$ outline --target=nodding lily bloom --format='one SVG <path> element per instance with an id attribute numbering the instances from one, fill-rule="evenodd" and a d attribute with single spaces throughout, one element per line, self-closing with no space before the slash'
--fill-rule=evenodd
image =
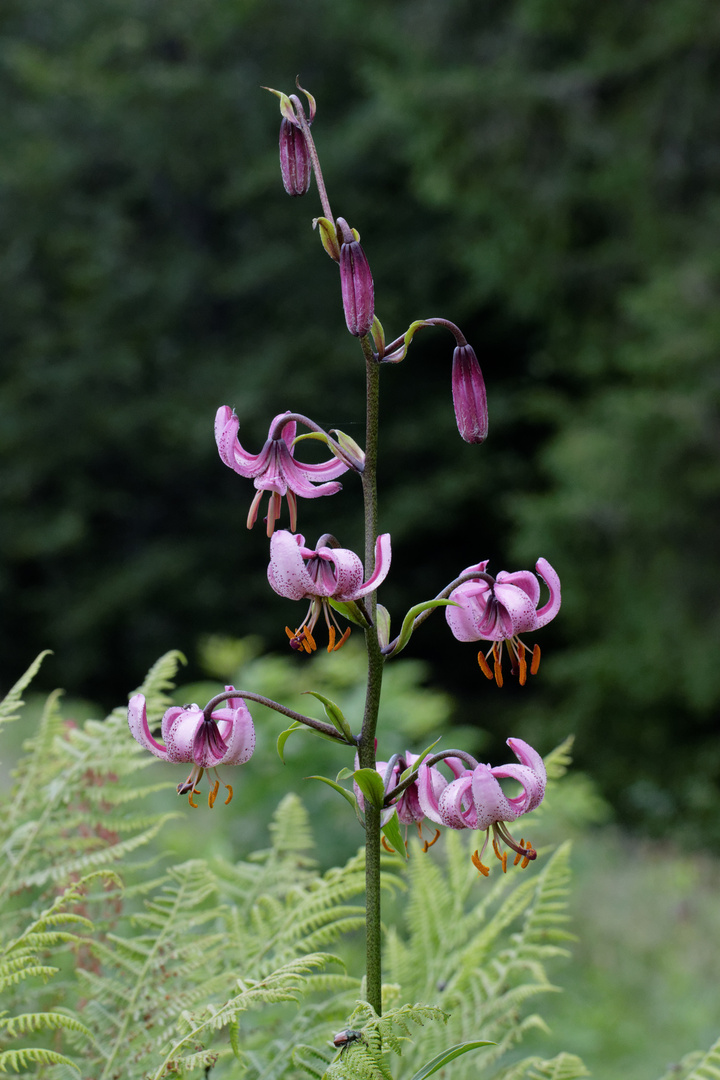
<path id="1" fill-rule="evenodd" d="M 485 841 L 480 852 L 476 851 L 471 860 L 482 875 L 488 876 L 490 869 L 481 862 L 492 832 L 492 847 L 505 872 L 507 868 L 507 851 L 502 850 L 503 844 L 515 852 L 514 866 L 520 863 L 524 869 L 538 854 L 524 837 L 518 844 L 505 825 L 534 810 L 543 800 L 546 784 L 546 770 L 541 756 L 523 740 L 510 738 L 506 742 L 521 763 L 493 767 L 479 763 L 474 769 L 466 769 L 452 782 L 444 782 L 440 790 L 431 769 L 424 765 L 419 768 L 418 793 L 420 806 L 430 820 L 453 829 L 471 828 L 486 831 Z M 498 782 L 498 778 L 509 778 L 519 782 L 523 790 L 515 797 L 507 797 Z"/>
<path id="2" fill-rule="evenodd" d="M 425 853 L 436 842 L 440 835 L 440 830 L 435 830 L 435 836 L 429 841 L 424 838 L 422 828 L 426 814 L 420 802 L 417 778 L 383 813 L 382 818 L 383 825 L 396 810 L 399 820 L 407 826 L 415 823 Z M 397 786 L 403 773 L 414 768 L 421 758 L 407 750 L 404 754 L 395 755 L 389 762 L 376 761 L 376 770 L 383 780 L 386 795 L 390 795 Z M 427 771 L 426 782 L 438 797 L 447 782 L 437 769 L 425 767 Z M 460 776 L 466 767 L 458 758 L 448 758 L 444 761 L 449 765 L 456 777 Z M 355 792 L 362 810 L 365 799 L 356 784 Z M 383 836 L 383 846 L 392 851 Z"/>
<path id="3" fill-rule="evenodd" d="M 291 647 L 309 653 L 316 649 L 313 631 L 320 614 L 324 614 L 329 633 L 328 652 L 338 650 L 350 635 L 350 627 L 343 634 L 335 619 L 328 601 L 350 602 L 355 601 L 374 591 L 385 578 L 389 570 L 391 555 L 390 534 L 383 534 L 378 537 L 375 548 L 375 569 L 367 581 L 363 582 L 364 571 L 361 560 L 354 552 L 340 547 L 334 537 L 327 534 L 321 537 L 315 549 L 306 548 L 303 535 L 280 530 L 273 535 L 270 548 L 271 555 L 267 578 L 273 590 L 281 596 L 295 600 L 310 599 L 310 606 L 303 622 L 294 632 L 286 627 Z M 342 635 L 336 645 L 336 633 Z"/>
<path id="4" fill-rule="evenodd" d="M 226 702 L 227 707 L 215 709 L 208 718 L 197 704 L 169 708 L 162 717 L 161 730 L 164 745 L 156 741 L 148 727 L 145 696 L 136 693 L 129 702 L 128 719 L 131 734 L 143 747 L 162 760 L 172 762 L 194 763 L 187 780 L 178 785 L 178 794 L 188 794 L 190 806 L 197 807 L 192 795 L 200 794 L 196 786 L 206 769 L 215 774 L 215 782 L 209 793 L 208 800 L 210 808 L 214 805 L 221 782 L 228 792 L 226 804 L 232 799 L 233 791 L 231 786 L 221 781 L 217 772 L 217 765 L 242 765 L 252 756 L 255 745 L 255 730 L 249 710 L 242 698 L 229 698 Z M 226 686 L 226 691 L 233 691 L 233 686 Z"/>
<path id="5" fill-rule="evenodd" d="M 536 675 L 540 661 L 540 649 L 537 644 L 531 649 L 519 638 L 518 634 L 539 629 L 552 620 L 561 606 L 560 578 L 545 558 L 539 558 L 535 568 L 549 589 L 549 599 L 539 610 L 540 584 L 531 571 L 500 572 L 495 579 L 486 573 L 487 560 L 466 569 L 463 574 L 477 573 L 479 578 L 465 582 L 452 591 L 449 598 L 459 606 L 446 608 L 446 619 L 455 638 L 461 641 L 486 640 L 494 643 L 487 653 L 478 653 L 478 662 L 484 674 L 499 686 L 503 685 L 501 662 L 503 641 L 510 657 L 512 673 L 518 675 L 520 684 L 524 685 L 527 678 L 526 652 L 531 652 L 530 673 Z M 488 658 L 493 655 L 493 669 L 489 667 Z"/>
<path id="6" fill-rule="evenodd" d="M 282 497 L 287 497 L 291 531 L 297 529 L 297 497 L 315 498 L 336 493 L 343 486 L 334 479 L 348 470 L 348 464 L 336 457 L 321 464 L 305 464 L 295 461 L 292 444 L 296 434 L 296 421 L 292 420 L 283 424 L 283 418 L 291 413 L 279 414 L 273 418 L 264 447 L 258 455 L 252 455 L 245 451 L 238 439 L 239 418 L 228 406 L 221 406 L 217 412 L 215 422 L 215 435 L 219 453 L 223 462 L 241 476 L 253 479 L 257 491 L 248 513 L 247 526 L 251 530 L 257 518 L 259 505 L 264 491 L 269 492 L 267 535 L 271 537 L 280 514 Z"/>

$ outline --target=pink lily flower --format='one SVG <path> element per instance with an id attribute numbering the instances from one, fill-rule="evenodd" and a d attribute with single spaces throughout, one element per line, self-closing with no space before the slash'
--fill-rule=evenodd
<path id="1" fill-rule="evenodd" d="M 517 635 L 539 629 L 552 620 L 559 610 L 561 602 L 560 578 L 545 558 L 539 558 L 535 568 L 549 589 L 549 600 L 539 610 L 540 586 L 536 577 L 530 571 L 500 572 L 495 579 L 486 573 L 487 560 L 467 568 L 462 574 L 477 572 L 479 578 L 465 582 L 452 591 L 449 598 L 460 606 L 446 608 L 446 619 L 455 638 L 461 641 L 487 640 L 494 643 L 486 654 L 478 653 L 478 662 L 484 674 L 499 686 L 503 685 L 501 662 L 503 641 L 510 656 L 512 673 L 518 675 L 520 684 L 524 686 L 527 676 L 526 652 L 531 652 L 530 674 L 536 674 L 540 663 L 540 649 L 537 644 L 531 650 Z M 487 664 L 491 653 L 493 657 L 493 669 Z"/>
<path id="2" fill-rule="evenodd" d="M 257 518 L 259 504 L 264 490 L 269 492 L 267 535 L 271 537 L 280 514 L 282 497 L 287 497 L 291 531 L 297 529 L 297 496 L 312 498 L 333 494 L 340 490 L 342 485 L 333 481 L 349 469 L 345 462 L 334 456 L 328 461 L 320 464 L 304 464 L 296 461 L 292 444 L 296 434 L 296 420 L 283 423 L 283 418 L 292 414 L 279 414 L 273 418 L 264 447 L 259 454 L 253 455 L 244 450 L 238 439 L 239 418 L 228 406 L 221 406 L 217 412 L 215 422 L 215 435 L 219 453 L 223 462 L 241 476 L 253 479 L 257 492 L 251 505 L 247 520 L 248 529 L 252 528 Z"/>
<path id="3" fill-rule="evenodd" d="M 433 838 L 427 841 L 423 835 L 423 825 L 426 815 L 425 811 L 420 801 L 418 779 L 402 792 L 398 799 L 383 814 L 383 824 L 396 810 L 400 821 L 407 826 L 415 823 L 420 839 L 423 843 L 423 852 L 427 852 L 439 838 L 441 830 L 436 830 Z M 401 775 L 408 769 L 414 769 L 420 757 L 407 751 L 401 755 L 397 755 L 389 776 L 388 771 L 389 763 L 378 761 L 376 767 L 386 787 L 386 794 L 390 795 L 399 782 Z M 439 796 L 447 782 L 437 768 L 425 766 L 426 772 L 426 784 L 435 796 Z M 445 762 L 458 778 L 463 773 L 465 766 L 463 762 L 456 758 L 445 758 Z M 363 800 L 362 793 L 357 788 L 356 793 L 362 808 Z M 383 837 L 383 846 L 389 847 Z"/>
<path id="4" fill-rule="evenodd" d="M 471 828 L 486 831 L 485 841 L 480 852 L 476 851 L 472 858 L 473 863 L 483 876 L 488 876 L 490 869 L 481 862 L 492 831 L 492 846 L 506 873 L 507 867 L 507 851 L 500 850 L 503 843 L 516 853 L 514 863 L 525 867 L 538 855 L 531 845 L 522 838 L 518 845 L 505 825 L 538 807 L 544 796 L 547 776 L 542 757 L 524 740 L 511 738 L 506 741 L 520 763 L 493 767 L 479 763 L 473 770 L 466 769 L 452 782 L 444 781 L 440 789 L 430 767 L 421 765 L 418 778 L 418 795 L 420 807 L 430 820 L 453 829 Z M 497 778 L 512 778 L 520 783 L 523 792 L 513 798 L 506 797 Z"/>
<path id="5" fill-rule="evenodd" d="M 310 599 L 310 606 L 303 622 L 294 633 L 286 626 L 291 648 L 309 653 L 316 649 L 313 631 L 320 614 L 324 614 L 329 633 L 328 652 L 338 650 L 350 635 L 350 627 L 342 634 L 329 605 L 330 599 L 345 603 L 355 601 L 374 591 L 388 574 L 391 557 L 390 534 L 383 534 L 378 537 L 375 548 L 375 569 L 367 581 L 363 582 L 364 571 L 361 560 L 354 552 L 340 547 L 334 537 L 327 534 L 320 538 L 315 550 L 305 547 L 304 536 L 279 529 L 272 537 L 268 573 L 269 584 L 278 595 L 295 600 Z M 341 634 L 340 641 L 336 644 L 336 632 Z"/>
<path id="6" fill-rule="evenodd" d="M 136 694 L 129 700 L 128 721 L 131 734 L 143 747 L 162 760 L 172 762 L 193 762 L 193 767 L 186 781 L 178 785 L 178 794 L 188 794 L 190 805 L 196 808 L 192 795 L 199 794 L 196 786 L 205 770 L 214 772 L 216 779 L 208 797 L 209 806 L 213 808 L 221 782 L 228 792 L 226 804 L 232 799 L 233 788 L 220 780 L 217 770 L 218 765 L 238 765 L 247 762 L 253 753 L 255 745 L 255 730 L 249 710 L 242 698 L 227 698 L 227 707 L 215 709 L 209 717 L 196 704 L 168 709 L 162 717 L 161 730 L 164 745 L 158 742 L 150 732 L 147 720 L 146 703 L 143 694 Z M 233 686 L 225 686 L 226 691 L 233 691 Z"/>

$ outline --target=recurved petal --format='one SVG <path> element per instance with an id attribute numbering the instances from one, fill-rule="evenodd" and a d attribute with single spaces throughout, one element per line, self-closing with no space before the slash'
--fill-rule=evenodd
<path id="1" fill-rule="evenodd" d="M 558 612 L 561 604 L 561 586 L 559 577 L 555 571 L 546 559 L 540 558 L 536 564 L 536 569 L 548 587 L 550 595 L 545 605 L 536 612 L 536 627 L 542 627 L 552 620 Z"/>
<path id="2" fill-rule="evenodd" d="M 508 801 L 492 771 L 487 765 L 479 764 L 472 773 L 472 798 L 477 817 L 476 828 L 480 830 L 487 829 L 493 822 L 514 820 L 518 815 Z"/>
<path id="3" fill-rule="evenodd" d="M 540 587 L 536 577 L 531 571 L 525 570 L 521 571 L 511 572 L 501 571 L 497 576 L 496 581 L 500 584 L 508 584 L 513 585 L 523 590 L 531 600 L 533 608 L 537 607 L 540 596 Z"/>
<path id="4" fill-rule="evenodd" d="M 187 762 L 194 761 L 193 748 L 194 741 L 198 730 L 204 721 L 203 712 L 196 704 L 187 709 L 181 709 L 167 729 L 165 737 L 168 756 L 168 760 L 175 762 Z"/>
<path id="5" fill-rule="evenodd" d="M 166 748 L 156 741 L 150 732 L 147 721 L 146 702 L 145 697 L 141 694 L 136 694 L 130 699 L 128 707 L 128 722 L 131 733 L 138 743 L 155 756 L 164 760 L 169 760 Z"/>
<path id="6" fill-rule="evenodd" d="M 490 586 L 484 581 L 475 582 L 470 581 L 461 585 L 452 592 L 449 599 L 459 606 L 446 606 L 445 611 L 446 621 L 456 639 L 462 641 L 474 641 L 479 639 L 481 635 L 479 628 L 486 614 L 487 604 L 490 597 Z"/>
<path id="7" fill-rule="evenodd" d="M 268 580 L 274 591 L 284 597 L 297 600 L 314 594 L 314 584 L 305 567 L 301 550 L 304 545 L 304 537 L 299 534 L 293 534 L 285 530 L 278 530 L 272 534 L 270 549 L 270 563 L 268 567 Z"/>
<path id="8" fill-rule="evenodd" d="M 264 459 L 268 446 L 267 442 L 260 454 L 252 455 L 246 452 L 241 445 L 237 437 L 239 428 L 239 419 L 232 409 L 227 406 L 221 406 L 216 413 L 215 424 L 215 436 L 218 449 L 222 461 L 240 475 L 247 477 L 254 477 L 264 466 Z"/>
<path id="9" fill-rule="evenodd" d="M 542 801 L 544 795 L 545 785 L 541 777 L 534 770 L 522 765 L 508 764 L 503 766 L 495 767 L 490 771 L 497 778 L 507 778 L 515 780 L 522 785 L 523 790 L 519 795 L 506 798 L 513 811 L 513 819 L 536 808 Z"/>
<path id="10" fill-rule="evenodd" d="M 423 764 L 419 767 L 417 786 L 419 803 L 424 815 L 437 824 L 443 824 L 439 810 L 439 799 L 444 789 L 447 785 L 447 781 L 438 770 Z"/>
<path id="11" fill-rule="evenodd" d="M 287 445 L 283 442 L 277 442 L 278 471 L 282 473 L 284 483 L 298 495 L 304 498 L 316 498 L 321 496 L 334 494 L 343 487 L 339 482 L 317 483 L 317 481 L 328 480 L 332 477 L 340 475 L 348 469 L 343 463 L 334 458 L 328 465 L 327 469 L 323 466 L 317 466 L 315 473 L 311 472 L 311 467 L 303 465 L 296 461 Z M 341 465 L 339 469 L 334 468 L 334 464 Z"/>
<path id="12" fill-rule="evenodd" d="M 438 801 L 439 814 L 443 825 L 455 829 L 486 827 L 479 824 L 477 811 L 471 796 L 472 792 L 473 774 L 468 773 L 453 781 L 443 790 Z"/>
<path id="13" fill-rule="evenodd" d="M 363 566 L 359 557 L 349 549 L 329 548 L 319 548 L 319 554 L 326 560 L 332 564 L 334 571 L 323 583 L 324 591 L 321 595 L 332 596 L 339 600 L 345 600 L 357 597 L 363 581 Z"/>
<path id="14" fill-rule="evenodd" d="M 535 749 L 522 739 L 516 738 L 508 738 L 507 744 L 521 763 L 527 766 L 537 773 L 545 784 L 546 780 L 546 768 L 542 757 Z"/>
<path id="15" fill-rule="evenodd" d="M 524 590 L 513 584 L 502 583 L 498 580 L 494 587 L 495 598 L 505 609 L 510 617 L 511 627 L 506 627 L 510 632 L 505 633 L 506 638 L 524 631 L 533 630 L 537 626 L 536 619 L 535 605 Z"/>
<path id="16" fill-rule="evenodd" d="M 388 532 L 377 537 L 375 548 L 375 567 L 372 575 L 363 585 L 350 595 L 345 595 L 343 599 L 350 600 L 357 599 L 371 593 L 383 582 L 389 571 L 391 559 L 391 538 Z"/>

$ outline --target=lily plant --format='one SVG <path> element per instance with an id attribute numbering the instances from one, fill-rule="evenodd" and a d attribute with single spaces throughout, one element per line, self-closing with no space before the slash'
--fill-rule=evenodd
<path id="1" fill-rule="evenodd" d="M 416 332 L 429 327 L 447 331 L 454 337 L 450 391 L 460 437 L 479 447 L 488 434 L 488 405 L 484 378 L 476 354 L 458 326 L 443 317 L 420 318 L 389 342 L 377 314 L 372 271 L 357 230 L 332 212 L 310 126 L 316 114 L 315 100 L 306 92 L 309 116 L 297 95 L 274 91 L 281 109 L 280 160 L 284 189 L 295 198 L 306 194 L 314 175 L 322 212 L 313 222 L 325 251 L 339 268 L 339 295 L 348 331 L 359 345 L 366 386 L 365 449 L 340 431 L 326 431 L 304 415 L 286 410 L 273 417 L 261 452 L 250 454 L 239 441 L 240 418 L 228 405 L 218 408 L 214 434 L 221 460 L 239 476 L 253 481 L 256 491 L 247 518 L 248 529 L 256 523 L 263 494 L 268 492 L 269 585 L 281 598 L 308 603 L 302 622 L 285 631 L 300 663 L 312 664 L 316 627 L 322 616 L 328 630 L 328 652 L 339 650 L 351 630 L 340 628 L 339 617 L 362 628 L 367 658 L 366 694 L 362 713 L 347 719 L 336 704 L 316 693 L 325 708 L 326 722 L 300 713 L 249 690 L 227 687 L 202 708 L 196 705 L 173 706 L 160 720 L 160 740 L 152 733 L 142 695 L 132 696 L 128 716 L 131 734 L 147 751 L 168 762 L 192 764 L 191 772 L 178 788 L 193 808 L 204 771 L 216 777 L 207 802 L 213 805 L 221 782 L 216 770 L 249 762 L 256 741 L 247 702 L 259 702 L 293 722 L 282 738 L 301 725 L 336 743 L 352 767 L 341 769 L 337 779 L 352 780 L 352 790 L 324 777 L 355 807 L 364 827 L 366 890 L 366 996 L 374 1011 L 381 1013 L 381 948 L 380 869 L 381 844 L 406 856 L 408 827 L 419 831 L 423 852 L 436 842 L 443 828 L 475 830 L 485 835 L 472 860 L 480 882 L 490 871 L 482 859 L 489 842 L 506 872 L 508 848 L 523 869 L 536 859 L 536 850 L 524 837 L 516 841 L 507 826 L 537 809 L 545 794 L 546 774 L 541 755 L 519 737 L 507 740 L 519 763 L 495 766 L 481 763 L 466 750 L 396 750 L 377 760 L 378 721 L 385 665 L 393 661 L 436 608 L 444 606 L 451 631 L 459 641 L 490 641 L 490 651 L 478 657 L 481 670 L 502 687 L 501 655 L 504 642 L 520 685 L 538 668 L 539 648 L 526 645 L 518 635 L 537 631 L 557 615 L 561 601 L 559 576 L 544 558 L 535 567 L 550 593 L 540 607 L 540 582 L 529 570 L 490 576 L 484 560 L 409 609 L 393 638 L 390 613 L 378 603 L 377 592 L 391 571 L 391 537 L 379 528 L 377 485 L 380 380 L 384 365 L 404 362 Z M 358 478 L 362 493 L 364 537 L 363 556 L 345 547 L 329 531 L 311 549 L 297 530 L 298 500 L 331 496 L 341 489 L 337 478 L 348 473 Z M 320 464 L 305 464 L 295 454 L 306 438 L 321 441 L 331 456 Z M 344 1052 L 361 1033 L 346 1030 L 337 1044 Z M 289 529 L 277 529 L 284 498 L 288 503 Z M 507 794 L 500 781 L 520 784 L 520 794 Z"/>

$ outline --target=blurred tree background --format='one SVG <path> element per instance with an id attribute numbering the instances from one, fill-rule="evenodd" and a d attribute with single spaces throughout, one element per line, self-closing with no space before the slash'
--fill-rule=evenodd
<path id="1" fill-rule="evenodd" d="M 299 615 L 266 586 L 267 539 L 244 528 L 253 487 L 221 465 L 212 436 L 213 413 L 221 403 L 236 407 L 246 448 L 260 450 L 272 415 L 290 408 L 362 439 L 362 361 L 344 326 L 335 269 L 309 225 L 319 210 L 315 189 L 301 201 L 283 195 L 277 160 L 278 108 L 261 84 L 291 92 L 296 72 L 319 101 L 315 132 L 334 211 L 359 229 L 374 272 L 379 315 L 391 339 L 417 317 L 440 315 L 458 322 L 478 352 L 489 389 L 490 439 L 482 448 L 463 445 L 455 428 L 450 391 L 451 338 L 439 330 L 423 330 L 403 364 L 383 371 L 382 528 L 393 534 L 394 569 L 382 593 L 396 620 L 470 564 L 489 556 L 491 570 L 527 568 L 544 554 L 564 581 L 562 616 L 539 636 L 544 662 L 530 687 L 497 690 L 482 679 L 472 646 L 457 646 L 439 615 L 413 640 L 415 654 L 432 663 L 432 683 L 454 696 L 456 721 L 479 726 L 479 744 L 521 734 L 545 752 L 574 730 L 578 763 L 593 774 L 623 820 L 662 834 L 671 827 L 706 841 L 720 839 L 719 640 L 720 387 L 717 229 L 720 222 L 720 10 L 708 0 L 610 0 L 594 7 L 574 0 L 342 0 L 261 0 L 5 0 L 0 15 L 2 281 L 0 437 L 0 680 L 5 690 L 42 647 L 56 651 L 42 678 L 111 707 L 123 698 L 158 654 L 174 646 L 195 657 L 204 634 L 260 634 L 273 649 L 285 649 L 283 627 Z M 348 475 L 341 495 L 301 505 L 299 527 L 311 543 L 329 529 L 349 548 L 361 544 L 356 478 Z"/>

